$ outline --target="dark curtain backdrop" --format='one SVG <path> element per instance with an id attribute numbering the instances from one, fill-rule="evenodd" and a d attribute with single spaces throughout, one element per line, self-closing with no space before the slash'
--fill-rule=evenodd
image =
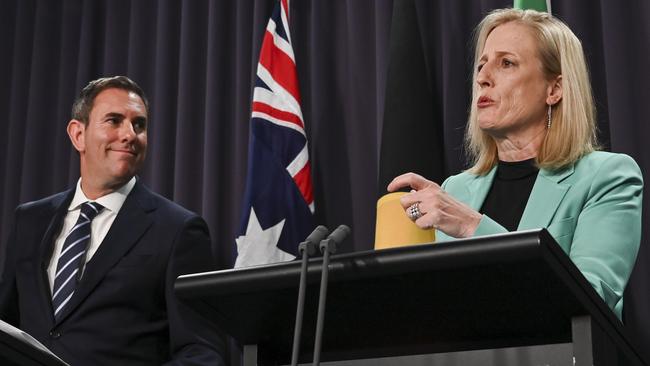
<path id="1" fill-rule="evenodd" d="M 4 133 L 0 133 L 0 234 L 5 242 L 15 205 L 72 187 L 78 178 L 78 159 L 64 132 L 73 98 L 89 80 L 106 75 L 124 74 L 136 80 L 148 94 L 151 104 L 148 159 L 141 176 L 145 184 L 167 197 L 203 215 L 209 224 L 220 269 L 230 265 L 245 180 L 252 77 L 255 73 L 259 44 L 275 0 L 194 0 L 190 1 L 118 0 L 0 0 L 0 121 Z M 353 228 L 353 237 L 341 250 L 346 251 L 372 249 L 386 86 L 393 0 L 291 0 L 291 31 L 297 61 L 315 185 L 316 221 L 332 227 L 344 222 Z M 553 0 L 553 12 L 567 22 L 584 43 L 596 97 L 602 142 L 607 149 L 632 154 L 646 175 L 650 168 L 649 130 L 645 105 L 650 99 L 650 2 L 643 0 L 623 1 Z M 444 154 L 430 162 L 444 168 L 444 175 L 455 174 L 466 166 L 461 146 L 470 88 L 471 30 L 488 10 L 511 5 L 510 0 L 414 0 L 425 65 L 431 94 L 432 120 L 421 122 L 435 125 Z M 626 316 L 632 333 L 650 350 L 650 253 L 647 247 L 649 221 L 647 199 L 644 209 L 644 240 L 626 300 Z"/>

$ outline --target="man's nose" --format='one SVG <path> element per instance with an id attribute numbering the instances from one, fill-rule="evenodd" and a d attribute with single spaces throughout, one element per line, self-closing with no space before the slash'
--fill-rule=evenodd
<path id="1" fill-rule="evenodd" d="M 136 135 L 136 134 L 132 121 L 127 119 L 122 124 L 120 130 L 120 137 L 122 141 L 131 141 L 135 139 Z"/>

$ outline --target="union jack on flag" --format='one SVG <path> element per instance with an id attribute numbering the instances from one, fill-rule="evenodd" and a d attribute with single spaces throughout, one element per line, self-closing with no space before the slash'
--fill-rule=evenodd
<path id="1" fill-rule="evenodd" d="M 314 228 L 313 218 L 314 204 L 308 146 L 300 103 L 300 96 L 295 61 L 288 24 L 288 0 L 282 0 L 276 5 L 266 28 L 260 53 L 253 96 L 250 132 L 247 181 L 240 227 L 236 240 L 237 252 L 235 267 L 240 267 L 291 260 L 297 256 L 297 246 Z"/>

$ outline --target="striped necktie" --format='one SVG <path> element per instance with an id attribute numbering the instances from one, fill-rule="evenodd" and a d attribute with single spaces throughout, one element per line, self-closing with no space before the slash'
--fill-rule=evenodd
<path id="1" fill-rule="evenodd" d="M 76 285 L 84 266 L 86 257 L 85 253 L 90 240 L 91 232 L 90 224 L 94 217 L 103 209 L 102 205 L 95 202 L 84 202 L 81 207 L 81 211 L 78 219 L 75 225 L 70 231 L 64 242 L 57 264 L 53 288 L 52 300 L 55 317 L 57 320 L 63 309 L 74 293 Z"/>

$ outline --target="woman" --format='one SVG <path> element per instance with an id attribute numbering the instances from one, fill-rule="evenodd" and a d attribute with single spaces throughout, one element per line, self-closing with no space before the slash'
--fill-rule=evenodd
<path id="1" fill-rule="evenodd" d="M 421 228 L 435 228 L 438 241 L 538 228 L 546 228 L 620 319 L 622 308 L 622 296 L 639 248 L 641 228 L 642 175 L 636 163 L 626 155 L 597 151 L 594 105 L 583 51 L 579 40 L 565 24 L 548 14 L 529 10 L 504 9 L 491 12 L 477 27 L 473 96 L 466 135 L 466 146 L 474 165 L 469 170 L 448 178 L 441 186 L 411 172 L 395 178 L 388 186 L 389 192 L 408 186 L 412 192 L 402 197 L 401 203 L 409 216 Z"/>

